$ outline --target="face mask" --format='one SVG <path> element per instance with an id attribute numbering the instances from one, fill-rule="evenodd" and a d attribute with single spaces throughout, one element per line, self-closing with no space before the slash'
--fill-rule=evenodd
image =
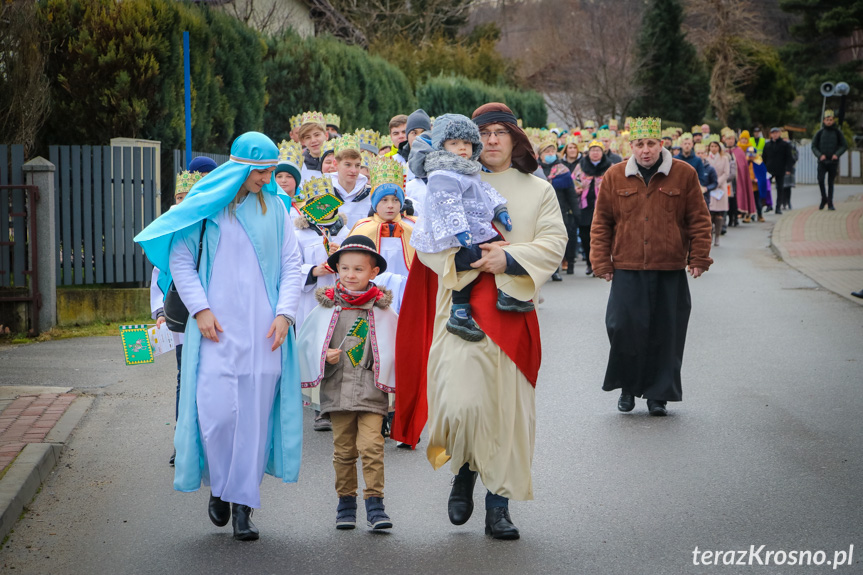
<path id="1" fill-rule="evenodd" d="M 554 154 L 545 154 L 544 159 L 545 163 L 550 164 L 554 162 L 557 158 L 558 157 Z"/>

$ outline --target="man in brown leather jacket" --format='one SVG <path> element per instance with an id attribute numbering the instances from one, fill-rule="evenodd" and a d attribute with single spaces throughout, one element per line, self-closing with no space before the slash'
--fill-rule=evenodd
<path id="1" fill-rule="evenodd" d="M 696 171 L 686 163 L 675 159 L 661 145 L 661 124 L 658 118 L 636 118 L 630 132 L 632 155 L 628 161 L 613 166 L 606 172 L 598 196 L 591 231 L 591 260 L 595 275 L 612 282 L 606 317 L 606 322 L 611 348 L 603 389 L 607 391 L 622 389 L 617 408 L 625 413 L 633 409 L 636 396 L 645 398 L 651 415 L 666 416 L 666 401 L 682 401 L 680 372 L 691 305 L 685 269 L 696 279 L 710 267 L 711 222 Z"/>

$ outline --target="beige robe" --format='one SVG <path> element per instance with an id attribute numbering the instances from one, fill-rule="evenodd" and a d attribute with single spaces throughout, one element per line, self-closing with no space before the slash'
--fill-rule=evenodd
<path id="1" fill-rule="evenodd" d="M 454 260 L 455 248 L 437 254 L 417 253 L 421 261 L 438 275 L 437 309 L 428 366 L 429 443 L 426 456 L 436 470 L 450 460 L 453 474 L 466 462 L 479 473 L 485 487 L 493 493 L 517 500 L 533 499 L 531 468 L 535 438 L 535 390 L 518 368 L 490 338 L 472 344 L 446 331 L 445 326 L 450 314 L 452 289 L 462 289 L 480 273 L 473 271 L 456 273 Z M 496 275 L 497 287 L 511 296 L 524 301 L 537 298 L 538 291 L 560 264 L 567 241 L 567 235 L 554 190 L 548 182 L 512 169 L 499 173 L 482 173 L 482 179 L 490 184 L 506 199 L 514 230 L 501 232 L 510 245 L 504 248 L 530 274 L 523 276 Z"/>

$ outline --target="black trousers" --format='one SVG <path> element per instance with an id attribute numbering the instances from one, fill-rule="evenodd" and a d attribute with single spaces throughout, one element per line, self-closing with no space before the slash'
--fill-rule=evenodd
<path id="1" fill-rule="evenodd" d="M 774 203 L 775 209 L 781 211 L 781 209 L 784 205 L 784 181 L 785 175 L 784 171 L 774 175 L 776 195 L 775 201 Z"/>
<path id="2" fill-rule="evenodd" d="M 590 234 L 591 226 L 584 226 L 580 225 L 578 228 L 578 232 L 581 239 L 582 247 L 584 251 L 585 258 L 589 266 L 590 264 Z"/>
<path id="3" fill-rule="evenodd" d="M 819 161 L 817 171 L 817 177 L 822 200 L 827 202 L 828 204 L 832 204 L 834 192 L 834 182 L 837 174 L 838 166 L 838 162 L 830 161 Z M 825 190 L 825 175 L 827 183 Z"/>
<path id="4" fill-rule="evenodd" d="M 603 390 L 608 391 L 620 389 L 636 396 L 661 401 L 682 401 L 681 368 L 691 306 L 690 294 L 685 270 L 665 271 L 648 270 L 644 271 L 615 270 L 608 302 L 606 317 L 607 331 L 611 346 Z"/>

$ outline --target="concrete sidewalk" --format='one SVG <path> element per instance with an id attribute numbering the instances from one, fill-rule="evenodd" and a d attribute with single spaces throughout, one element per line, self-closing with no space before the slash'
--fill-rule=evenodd
<path id="1" fill-rule="evenodd" d="M 69 393 L 69 387 L 58 387 L 0 386 L 0 542 L 4 539 L 14 527 L 23 510 L 31 501 L 56 465 L 71 433 L 92 403 L 92 398 Z"/>
<path id="2" fill-rule="evenodd" d="M 772 235 L 772 245 L 785 262 L 809 277 L 823 287 L 863 306 L 863 299 L 850 296 L 851 292 L 863 289 L 863 196 L 858 195 L 835 203 L 836 211 L 819 210 L 817 205 L 787 212 L 775 224 Z"/>

